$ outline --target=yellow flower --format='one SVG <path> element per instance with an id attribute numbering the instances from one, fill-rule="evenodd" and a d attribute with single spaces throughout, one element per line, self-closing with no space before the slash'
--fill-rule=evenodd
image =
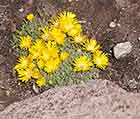
<path id="1" fill-rule="evenodd" d="M 42 77 L 36 80 L 36 84 L 40 87 L 42 87 L 46 85 L 46 79 L 43 75 Z"/>
<path id="2" fill-rule="evenodd" d="M 76 36 L 73 38 L 73 39 L 75 43 L 82 43 L 86 41 L 87 37 L 86 35 L 80 34 Z"/>
<path id="3" fill-rule="evenodd" d="M 53 17 L 50 22 L 51 22 L 52 26 L 51 24 L 51 27 L 58 28 L 59 28 L 60 23 L 58 17 Z"/>
<path id="4" fill-rule="evenodd" d="M 32 55 L 33 59 L 40 58 L 44 49 L 45 49 L 45 41 L 44 43 L 42 39 L 36 39 L 35 43 L 33 44 L 29 50 L 30 54 Z"/>
<path id="5" fill-rule="evenodd" d="M 55 50 L 46 48 L 42 50 L 42 54 L 39 59 L 39 61 L 40 59 L 39 64 L 42 64 L 43 67 L 43 61 L 45 64 L 45 61 L 49 60 L 52 56 L 53 55 L 52 52 L 52 50 L 55 54 L 54 55 L 57 55 L 57 52 Z M 54 56 L 54 57 L 55 57 L 56 56 Z M 41 62 L 41 60 L 42 60 L 42 61 Z"/>
<path id="6" fill-rule="evenodd" d="M 30 62 L 28 66 L 29 69 L 34 69 L 36 65 L 34 63 Z"/>
<path id="7" fill-rule="evenodd" d="M 96 66 L 97 67 L 101 69 L 105 69 L 108 65 L 109 60 L 107 56 L 101 51 L 97 50 L 99 51 L 96 51 L 93 55 L 93 61 Z"/>
<path id="8" fill-rule="evenodd" d="M 27 81 L 31 79 L 32 75 L 32 70 L 33 70 L 35 66 L 36 65 L 32 63 L 32 58 L 30 55 L 26 57 L 25 56 L 21 56 L 19 59 L 18 63 L 15 67 L 16 70 L 18 74 L 19 80 L 21 80 L 21 81 L 26 83 Z"/>
<path id="9" fill-rule="evenodd" d="M 32 60 L 31 56 L 26 56 L 28 57 L 24 56 L 20 56 L 18 59 L 18 63 L 16 64 L 15 68 L 17 71 L 21 69 L 24 69 L 28 67 L 31 62 L 32 64 Z"/>
<path id="10" fill-rule="evenodd" d="M 62 52 L 60 55 L 60 59 L 63 61 L 68 58 L 69 54 L 66 52 Z"/>
<path id="11" fill-rule="evenodd" d="M 74 71 L 84 71 L 91 70 L 93 65 L 92 61 L 90 61 L 90 59 L 86 56 L 81 56 L 75 59 L 73 64 L 74 66 Z"/>
<path id="12" fill-rule="evenodd" d="M 44 39 L 36 39 L 35 44 L 34 42 L 34 46 L 38 49 L 42 49 L 46 46 L 44 44 L 46 43 L 42 40 Z"/>
<path id="13" fill-rule="evenodd" d="M 62 21 L 62 19 L 60 23 L 60 28 L 63 32 L 67 33 L 74 27 L 74 23 L 73 25 L 72 21 L 64 21 L 66 20 Z"/>
<path id="14" fill-rule="evenodd" d="M 18 76 L 20 81 L 21 79 L 21 81 L 26 83 L 27 82 L 31 79 L 32 73 L 32 69 L 28 68 L 25 70 L 23 69 L 18 71 Z"/>
<path id="15" fill-rule="evenodd" d="M 40 71 L 37 69 L 35 69 L 33 70 L 31 76 L 32 74 L 32 78 L 36 78 L 37 79 L 41 77 Z"/>
<path id="16" fill-rule="evenodd" d="M 45 43 L 45 48 L 42 49 L 40 55 L 38 57 L 39 61 L 38 59 L 38 63 L 41 67 L 40 68 L 44 65 L 44 63 L 50 59 L 51 58 L 55 58 L 59 57 L 59 53 L 58 55 L 59 51 L 56 44 L 50 41 L 47 43 Z"/>
<path id="17" fill-rule="evenodd" d="M 57 46 L 55 42 L 48 41 L 48 43 L 46 43 L 46 50 L 44 50 L 45 52 L 44 51 L 44 56 L 45 58 L 45 55 L 48 55 L 50 59 L 51 58 L 56 58 L 60 55 L 58 55 L 59 51 Z M 44 58 L 43 59 L 46 60 Z"/>
<path id="18" fill-rule="evenodd" d="M 45 65 L 45 61 L 44 63 L 43 59 L 39 59 L 37 62 L 38 67 L 41 69 L 43 69 Z"/>
<path id="19" fill-rule="evenodd" d="M 28 35 L 29 36 L 22 36 L 20 37 L 20 41 L 19 45 L 21 49 L 22 49 L 26 48 L 24 49 L 30 48 L 32 42 L 32 38 Z"/>
<path id="20" fill-rule="evenodd" d="M 34 15 L 31 13 L 27 15 L 26 18 L 29 22 L 32 22 L 34 18 Z"/>
<path id="21" fill-rule="evenodd" d="M 41 30 L 41 34 L 40 38 L 46 41 L 49 37 L 49 30 L 48 26 L 46 26 L 39 29 L 40 32 Z"/>
<path id="22" fill-rule="evenodd" d="M 96 40 L 92 39 L 91 40 L 87 40 L 83 46 L 85 50 L 92 52 L 92 53 L 100 49 L 100 45 L 97 44 Z"/>
<path id="23" fill-rule="evenodd" d="M 60 59 L 58 58 L 53 59 L 55 58 L 51 58 L 51 59 L 47 61 L 44 68 L 45 72 L 50 73 L 55 72 L 58 68 L 60 63 Z"/>
<path id="24" fill-rule="evenodd" d="M 77 16 L 73 13 L 71 12 L 64 12 L 60 14 L 58 18 L 59 20 L 59 27 L 63 32 L 67 33 L 71 31 L 73 28 L 73 32 L 70 34 L 75 33 L 75 29 L 79 29 L 80 24 L 79 26 L 78 21 L 75 17 Z"/>
<path id="25" fill-rule="evenodd" d="M 50 40 L 51 40 L 59 44 L 62 44 L 63 46 L 64 42 L 66 36 L 60 29 L 54 28 L 50 31 Z"/>
<path id="26" fill-rule="evenodd" d="M 74 19 L 76 16 L 77 15 L 71 12 L 67 12 L 65 11 L 58 16 L 60 17 L 58 18 L 63 19 L 69 18 Z"/>
<path id="27" fill-rule="evenodd" d="M 82 32 L 81 25 L 80 24 L 76 24 L 68 31 L 68 35 L 72 37 L 74 37 L 78 35 Z"/>

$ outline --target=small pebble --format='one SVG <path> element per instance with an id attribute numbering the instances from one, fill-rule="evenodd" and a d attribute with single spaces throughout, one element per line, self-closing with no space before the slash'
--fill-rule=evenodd
<path id="1" fill-rule="evenodd" d="M 85 20 L 82 20 L 78 22 L 80 23 L 83 24 L 81 23 L 86 23 L 86 21 Z"/>
<path id="2" fill-rule="evenodd" d="M 109 25 L 110 28 L 115 28 L 116 27 L 116 23 L 115 22 L 111 22 Z"/>
<path id="3" fill-rule="evenodd" d="M 118 23 L 117 26 L 120 27 L 121 27 L 121 24 Z"/>
<path id="4" fill-rule="evenodd" d="M 37 84 L 33 84 L 33 88 L 32 86 L 33 91 L 37 94 L 39 93 L 39 88 L 35 85 Z"/>
<path id="5" fill-rule="evenodd" d="M 25 9 L 21 8 L 20 7 L 19 12 L 24 12 L 24 10 Z"/>

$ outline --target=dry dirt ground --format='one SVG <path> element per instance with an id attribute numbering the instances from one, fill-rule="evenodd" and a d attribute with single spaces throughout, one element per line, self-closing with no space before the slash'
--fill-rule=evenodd
<path id="1" fill-rule="evenodd" d="M 19 82 L 13 70 L 14 65 L 16 60 L 16 56 L 10 46 L 11 32 L 12 31 L 19 27 L 21 22 L 24 17 L 28 12 L 32 11 L 36 14 L 38 9 L 42 9 L 44 7 L 46 11 L 52 14 L 54 9 L 74 11 L 77 15 L 79 20 L 82 21 L 82 25 L 85 33 L 86 33 L 90 36 L 96 36 L 97 40 L 102 46 L 104 51 L 107 53 L 110 60 L 110 65 L 106 71 L 101 71 L 100 76 L 101 79 L 105 79 L 110 80 L 114 82 L 127 91 L 138 92 L 140 91 L 140 40 L 138 39 L 140 36 L 140 0 L 77 0 L 79 1 L 73 0 L 73 2 L 69 2 L 65 0 L 35 0 L 33 5 L 28 5 L 25 3 L 29 0 L 20 0 L 22 1 L 14 0 L 0 0 L 0 100 L 2 100 L 2 104 L 7 105 L 7 102 L 11 102 L 16 101 L 18 96 L 18 99 L 22 99 L 30 97 L 36 95 L 32 90 L 30 85 L 27 86 Z M 133 48 L 131 53 L 125 57 L 118 60 L 114 58 L 112 50 L 114 46 L 118 43 L 127 41 L 132 42 Z M 110 28 L 109 25 L 113 21 L 118 25 L 114 28 Z M 37 7 L 42 1 L 44 6 Z M 19 12 L 21 8 L 25 8 L 23 12 Z M 48 2 L 52 7 L 53 8 L 48 7 Z M 12 100 L 8 100 L 10 95 Z"/>

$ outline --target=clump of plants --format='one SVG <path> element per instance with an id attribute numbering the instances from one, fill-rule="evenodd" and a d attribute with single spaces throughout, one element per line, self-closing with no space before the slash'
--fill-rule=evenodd
<path id="1" fill-rule="evenodd" d="M 36 86 L 40 87 L 40 88 L 49 86 L 66 85 L 82 83 L 88 80 L 93 79 L 94 72 L 97 68 L 103 70 L 107 67 L 108 63 L 108 59 L 106 55 L 101 51 L 101 46 L 96 42 L 95 37 L 90 38 L 82 32 L 82 28 L 75 14 L 71 12 L 62 12 L 57 16 L 53 18 L 45 24 L 38 22 L 33 14 L 28 14 L 22 24 L 21 29 L 16 32 L 13 36 L 12 45 L 18 55 L 18 59 L 15 68 L 16 72 L 17 70 L 18 77 L 22 82 L 26 83 L 30 80 L 34 81 Z"/>

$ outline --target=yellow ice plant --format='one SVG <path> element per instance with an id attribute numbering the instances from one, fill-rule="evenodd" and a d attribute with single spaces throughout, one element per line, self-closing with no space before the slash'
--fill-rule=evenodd
<path id="1" fill-rule="evenodd" d="M 49 55 L 49 58 L 57 58 L 59 56 L 58 52 L 59 54 L 59 50 L 56 43 L 54 42 L 48 41 L 46 44 L 46 52 L 44 52 L 44 58 L 45 56 L 45 55 Z M 45 58 L 44 59 L 45 61 Z"/>
<path id="2" fill-rule="evenodd" d="M 60 64 L 60 59 L 58 58 L 51 58 L 51 59 L 47 61 L 44 68 L 45 72 L 50 73 L 51 73 L 55 72 L 58 68 Z"/>
<path id="3" fill-rule="evenodd" d="M 49 30 L 48 26 L 43 26 L 45 27 L 39 28 L 39 31 L 41 31 L 40 35 L 41 33 L 40 38 L 46 41 L 49 37 Z"/>
<path id="4" fill-rule="evenodd" d="M 60 57 L 61 60 L 63 61 L 67 59 L 69 55 L 67 52 L 61 52 Z"/>
<path id="5" fill-rule="evenodd" d="M 79 33 L 81 31 L 81 27 L 79 23 L 78 25 L 78 21 L 75 17 L 77 16 L 73 13 L 71 12 L 64 12 L 60 14 L 58 18 L 59 20 L 59 27 L 63 32 L 67 33 L 71 36 L 72 34 L 72 36 L 77 34 L 75 33 Z"/>
<path id="6" fill-rule="evenodd" d="M 68 19 L 70 20 L 64 19 L 66 20 L 61 19 L 60 22 L 60 28 L 63 32 L 68 33 L 74 26 L 73 21 L 70 21 L 73 19 Z"/>
<path id="7" fill-rule="evenodd" d="M 59 15 L 56 19 L 56 16 L 55 18 L 51 20 L 51 22 L 53 25 L 52 26 L 59 29 L 64 32 L 68 34 L 69 36 L 73 37 L 81 33 L 82 29 L 81 30 L 81 25 L 79 24 L 77 18 L 76 20 L 76 15 L 74 13 L 70 12 L 64 12 L 60 14 Z"/>
<path id="8" fill-rule="evenodd" d="M 19 79 L 23 82 L 27 82 L 31 79 L 35 80 L 35 82 L 38 87 L 42 87 L 46 85 L 55 85 L 56 83 L 63 83 L 63 79 L 62 78 L 62 82 L 59 82 L 59 80 L 54 83 L 52 79 L 56 80 L 62 77 L 67 78 L 74 81 L 74 76 L 71 77 L 71 74 L 76 75 L 76 72 L 82 73 L 80 74 L 83 75 L 76 79 L 82 81 L 81 77 L 86 78 L 87 78 L 88 72 L 84 74 L 83 72 L 86 71 L 93 70 L 93 67 L 97 66 L 96 67 L 101 69 L 105 69 L 108 64 L 108 59 L 106 55 L 101 51 L 100 50 L 100 44 L 99 46 L 94 38 L 93 38 L 89 40 L 87 36 L 83 34 L 81 26 L 76 18 L 75 14 L 71 12 L 63 12 L 56 17 L 52 19 L 50 24 L 44 25 L 40 24 L 39 28 L 36 29 L 36 27 L 32 26 L 34 30 L 32 31 L 36 31 L 38 32 L 31 35 L 35 37 L 28 36 L 30 35 L 24 36 L 23 33 L 26 33 L 25 32 L 30 34 L 30 31 L 28 31 L 23 26 L 22 34 L 19 34 L 20 35 L 20 39 L 18 43 L 17 43 L 19 50 L 24 52 L 25 56 L 20 56 L 16 65 L 15 68 L 18 74 Z M 30 22 L 32 22 L 31 24 L 37 21 L 34 20 L 34 15 L 31 13 L 26 16 L 26 20 L 30 21 L 28 22 L 25 22 L 25 25 L 29 25 L 29 23 Z M 72 72 L 74 71 L 75 73 Z"/>
<path id="9" fill-rule="evenodd" d="M 45 49 L 45 42 L 41 39 L 36 39 L 36 40 L 29 50 L 29 51 L 33 58 L 34 59 L 40 58 L 44 49 Z"/>
<path id="10" fill-rule="evenodd" d="M 41 75 L 40 71 L 36 68 L 37 69 L 32 69 L 32 75 L 31 73 L 32 78 L 33 78 L 37 79 L 41 77 Z"/>
<path id="11" fill-rule="evenodd" d="M 26 56 L 28 57 L 24 56 L 20 56 L 18 59 L 18 63 L 16 64 L 15 68 L 17 71 L 21 69 L 26 68 L 28 67 L 31 62 L 32 64 L 32 60 L 31 56 Z"/>
<path id="12" fill-rule="evenodd" d="M 56 28 L 52 28 L 50 32 L 50 40 L 54 41 L 59 44 L 62 44 L 63 46 L 64 42 L 66 36 L 61 30 Z"/>
<path id="13" fill-rule="evenodd" d="M 41 54 L 39 59 L 38 62 L 40 65 L 41 67 L 41 65 L 44 66 L 43 63 L 44 62 L 45 64 L 45 61 L 49 60 L 52 56 L 53 54 L 51 53 L 54 53 L 54 57 L 57 57 L 58 56 L 57 51 L 54 47 L 54 49 L 52 48 L 53 49 L 44 48 L 42 51 L 42 56 Z"/>
<path id="14" fill-rule="evenodd" d="M 87 40 L 87 36 L 82 34 L 80 34 L 74 37 L 73 38 L 72 40 L 76 43 L 80 43 L 81 44 L 83 43 Z"/>
<path id="15" fill-rule="evenodd" d="M 108 66 L 108 62 L 109 62 L 108 58 L 102 51 L 98 50 L 93 54 L 93 61 L 97 68 L 104 69 Z"/>
<path id="16" fill-rule="evenodd" d="M 38 59 L 37 62 L 37 66 L 40 68 L 38 69 L 43 69 L 45 65 L 45 61 L 42 59 Z"/>
<path id="17" fill-rule="evenodd" d="M 28 35 L 26 36 L 22 36 L 20 37 L 20 41 L 19 45 L 21 49 L 26 49 L 30 48 L 30 47 L 32 43 L 32 38 Z"/>
<path id="18" fill-rule="evenodd" d="M 18 71 L 19 80 L 21 80 L 21 81 L 26 83 L 31 79 L 32 73 L 32 69 L 28 68 L 26 69 L 22 69 Z"/>
<path id="19" fill-rule="evenodd" d="M 75 24 L 68 32 L 67 34 L 72 37 L 74 37 L 78 35 L 82 32 L 81 25 L 79 24 Z"/>
<path id="20" fill-rule="evenodd" d="M 86 51 L 89 51 L 93 53 L 98 50 L 100 49 L 100 45 L 98 44 L 97 43 L 95 39 L 89 39 L 91 40 L 87 40 L 84 44 L 83 46 Z"/>
<path id="21" fill-rule="evenodd" d="M 43 76 L 40 77 L 40 78 L 36 80 L 36 82 L 37 86 L 42 87 L 46 85 L 46 78 Z"/>
<path id="22" fill-rule="evenodd" d="M 86 56 L 81 56 L 75 59 L 73 64 L 74 66 L 74 71 L 84 71 L 91 70 L 93 65 L 92 61 Z"/>
<path id="23" fill-rule="evenodd" d="M 79 21 L 75 18 L 76 16 L 74 13 L 70 12 L 64 12 L 60 14 L 59 14 L 57 22 L 58 22 L 59 19 L 59 27 L 62 31 L 67 32 L 71 30 L 72 27 L 73 29 L 73 26 Z"/>
<path id="24" fill-rule="evenodd" d="M 59 18 L 62 19 L 75 19 L 76 18 L 76 14 L 72 13 L 73 12 L 68 12 L 64 11 L 64 12 L 59 14 Z"/>
<path id="25" fill-rule="evenodd" d="M 32 22 L 34 18 L 34 15 L 31 13 L 27 15 L 26 18 L 29 22 Z"/>
<path id="26" fill-rule="evenodd" d="M 18 62 L 15 67 L 15 68 L 18 73 L 19 78 L 22 82 L 26 82 L 31 79 L 32 75 L 32 70 L 35 66 L 36 65 L 32 63 L 32 58 L 29 54 L 29 56 L 22 56 L 20 57 Z"/>
<path id="27" fill-rule="evenodd" d="M 51 27 L 58 28 L 59 28 L 60 22 L 59 21 L 59 17 L 56 16 L 52 18 L 50 22 L 51 22 Z"/>

